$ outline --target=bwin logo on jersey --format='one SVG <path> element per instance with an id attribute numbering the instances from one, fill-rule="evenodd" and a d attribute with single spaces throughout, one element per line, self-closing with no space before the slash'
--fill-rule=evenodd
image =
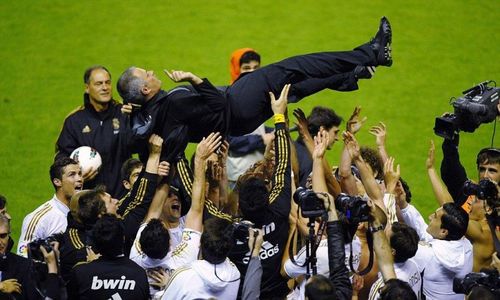
<path id="1" fill-rule="evenodd" d="M 100 279 L 96 276 L 93 276 L 93 278 L 91 288 L 93 290 L 106 289 L 115 290 L 113 289 L 126 290 L 134 290 L 136 284 L 135 280 L 126 280 L 126 276 L 121 276 L 121 279 Z"/>

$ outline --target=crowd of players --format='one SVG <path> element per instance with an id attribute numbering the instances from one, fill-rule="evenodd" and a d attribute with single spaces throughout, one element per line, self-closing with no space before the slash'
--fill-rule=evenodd
<path id="1" fill-rule="evenodd" d="M 437 200 L 435 212 L 430 215 L 428 225 L 413 204 L 409 186 L 400 176 L 400 167 L 386 149 L 387 127 L 381 122 L 368 130 L 376 137 L 376 149 L 360 146 L 355 136 L 363 127 L 365 120 L 357 106 L 342 129 L 342 119 L 331 108 L 318 106 L 307 117 L 299 108 L 293 112 L 299 137 L 295 142 L 290 137 L 287 104 L 323 89 L 356 90 L 358 79 L 371 78 L 376 66 L 391 66 L 391 28 L 385 17 L 373 41 L 347 52 L 321 53 L 296 57 L 260 69 L 260 55 L 251 48 L 238 49 L 231 57 L 231 86 L 215 87 L 207 80 L 185 71 L 167 71 L 166 75 L 175 82 L 187 81 L 191 84 L 166 92 L 153 72 L 134 67 L 127 69 L 118 80 L 118 89 L 126 105 L 112 99 L 111 73 L 103 66 L 90 67 L 84 74 L 84 104 L 66 118 L 56 146 L 57 152 L 50 170 L 50 178 L 55 190 L 54 196 L 24 218 L 21 235 L 15 250 L 10 235 L 10 216 L 6 209 L 7 200 L 0 196 L 0 293 L 6 299 L 381 299 L 462 299 L 464 295 L 453 291 L 453 280 L 487 268 L 500 270 L 500 261 L 495 252 L 494 241 L 499 229 L 489 226 L 487 215 L 497 215 L 498 192 L 487 200 L 464 192 L 463 187 L 468 178 L 459 160 L 457 136 L 444 140 L 440 177 L 435 169 L 434 144 L 430 146 L 426 167 Z M 488 179 L 496 187 L 500 181 L 500 148 L 484 148 L 477 156 L 478 180 Z M 84 145 L 96 148 L 103 160 L 100 170 L 89 169 L 83 174 L 77 162 L 68 157 L 73 150 Z M 495 299 L 490 286 L 472 285 L 464 291 L 472 299 Z M 325 154 L 341 138 L 342 156 L 336 161 L 327 161 Z M 199 142 L 190 162 L 183 154 L 187 142 Z M 311 205 L 321 211 L 320 217 L 307 217 Z M 274 128 L 265 127 L 263 121 L 273 116 Z M 294 194 L 299 186 L 315 192 Z M 365 209 L 356 210 L 350 203 L 361 204 Z"/>

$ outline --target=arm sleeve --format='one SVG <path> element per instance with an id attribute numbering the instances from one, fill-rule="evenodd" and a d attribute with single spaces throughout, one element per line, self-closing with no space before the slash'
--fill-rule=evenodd
<path id="1" fill-rule="evenodd" d="M 466 201 L 467 197 L 463 192 L 463 186 L 468 177 L 464 168 L 460 162 L 458 148 L 459 141 L 459 137 L 457 134 L 454 139 L 455 140 L 444 139 L 442 146 L 443 154 L 443 158 L 440 169 L 441 173 L 441 177 L 456 204 L 461 205 Z"/>
<path id="2" fill-rule="evenodd" d="M 228 136 L 227 139 L 229 143 L 229 149 L 233 156 L 242 156 L 257 150 L 264 150 L 265 146 L 261 136 L 257 134 L 247 134 L 249 135 L 237 136 Z"/>
<path id="3" fill-rule="evenodd" d="M 203 77 L 203 82 L 200 84 L 192 86 L 197 90 L 195 91 L 199 92 L 203 97 L 204 101 L 212 111 L 221 111 L 226 109 L 227 105 L 227 101 L 223 94 L 213 86 L 209 80 Z"/>
<path id="4" fill-rule="evenodd" d="M 345 264 L 345 251 L 342 228 L 340 221 L 327 222 L 328 246 L 329 270 L 330 270 L 329 279 L 333 282 L 336 287 L 335 294 L 336 292 L 337 299 L 351 299 L 352 295 L 352 287 L 349 278 L 349 272 Z"/>
<path id="5" fill-rule="evenodd" d="M 404 221 L 407 225 L 415 229 L 417 232 L 421 241 L 428 241 L 432 240 L 432 236 L 426 231 L 428 226 L 425 222 L 423 218 L 420 213 L 413 205 L 409 204 L 405 209 L 401 209 L 401 214 Z"/>
<path id="6" fill-rule="evenodd" d="M 242 289 L 242 300 L 256 300 L 260 299 L 260 292 L 261 280 L 263 271 L 260 259 L 257 257 L 251 257 L 245 277 Z"/>
<path id="7" fill-rule="evenodd" d="M 275 141 L 274 139 L 275 147 L 275 168 L 272 181 L 272 187 L 269 198 L 269 208 L 279 215 L 285 218 L 288 218 L 291 207 L 291 175 L 290 152 L 289 137 L 284 123 L 276 123 Z"/>
<path id="8" fill-rule="evenodd" d="M 138 178 L 129 197 L 129 202 L 125 204 L 124 208 L 124 212 L 122 216 L 123 220 L 125 237 L 127 241 L 133 241 L 137 233 L 138 229 L 144 218 L 152 201 L 152 199 L 156 191 L 157 181 L 158 175 L 144 172 L 142 176 Z"/>

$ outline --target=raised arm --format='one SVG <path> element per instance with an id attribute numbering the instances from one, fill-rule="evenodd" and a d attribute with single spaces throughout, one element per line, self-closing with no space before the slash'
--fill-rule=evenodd
<path id="1" fill-rule="evenodd" d="M 427 158 L 426 162 L 426 166 L 429 179 L 431 183 L 434 194 L 440 206 L 441 206 L 445 203 L 450 202 L 454 202 L 450 194 L 447 189 L 441 181 L 434 166 L 435 164 L 435 146 L 433 141 L 431 139 Z"/>
<path id="2" fill-rule="evenodd" d="M 315 146 L 312 155 L 313 159 L 312 183 L 314 192 L 321 192 L 326 193 L 328 191 L 325 178 L 325 174 L 323 166 L 323 160 L 325 152 L 329 142 L 329 136 L 327 131 L 320 130 L 317 135 L 314 139 L 314 144 Z"/>
<path id="3" fill-rule="evenodd" d="M 349 152 L 351 158 L 360 172 L 361 180 L 368 196 L 385 212 L 385 206 L 383 202 L 383 196 L 382 192 L 369 168 L 367 163 L 363 159 L 360 154 L 359 145 L 353 134 L 348 132 L 344 132 L 344 142 Z"/>
<path id="4" fill-rule="evenodd" d="M 192 187 L 192 201 L 190 209 L 186 216 L 185 227 L 202 232 L 202 219 L 205 196 L 205 172 L 208 158 L 221 144 L 221 137 L 219 133 L 212 133 L 207 137 L 202 139 L 202 140 L 198 145 L 196 151 L 195 158 L 194 181 Z"/>
<path id="5" fill-rule="evenodd" d="M 369 131 L 370 133 L 376 137 L 376 144 L 381 157 L 384 163 L 386 162 L 389 157 L 389 156 L 386 149 L 386 136 L 387 132 L 386 130 L 386 126 L 383 122 L 379 122 L 379 124 L 371 127 Z"/>

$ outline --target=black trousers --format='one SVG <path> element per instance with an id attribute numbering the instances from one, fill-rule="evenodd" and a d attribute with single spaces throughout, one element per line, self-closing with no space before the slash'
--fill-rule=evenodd
<path id="1" fill-rule="evenodd" d="M 295 56 L 263 67 L 238 79 L 226 91 L 226 97 L 230 107 L 230 126 L 229 131 L 231 135 L 236 136 L 250 133 L 272 116 L 272 112 L 270 103 L 269 92 L 274 93 L 278 97 L 285 84 L 292 84 L 289 96 L 289 101 L 294 102 L 327 88 L 343 91 L 356 90 L 357 85 L 352 72 L 357 65 L 370 66 L 377 66 L 376 56 L 368 43 L 351 51 L 335 52 L 324 52 Z"/>

